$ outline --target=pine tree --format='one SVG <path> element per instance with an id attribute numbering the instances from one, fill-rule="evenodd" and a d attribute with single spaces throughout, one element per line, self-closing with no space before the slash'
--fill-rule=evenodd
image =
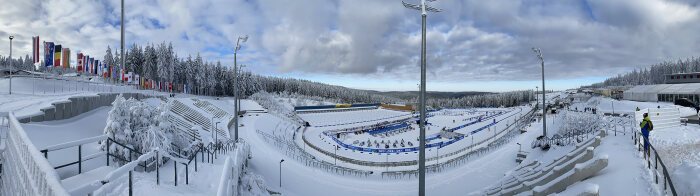
<path id="1" fill-rule="evenodd" d="M 108 45 L 107 49 L 106 49 L 104 58 L 103 59 L 103 63 L 109 65 L 114 65 L 114 57 L 112 55 L 112 51 L 109 45 Z"/>

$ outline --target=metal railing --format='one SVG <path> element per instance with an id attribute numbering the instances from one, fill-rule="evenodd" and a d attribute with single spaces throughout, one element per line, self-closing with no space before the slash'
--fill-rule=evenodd
<path id="1" fill-rule="evenodd" d="M 78 160 L 73 162 L 68 163 L 54 167 L 54 169 L 58 169 L 69 166 L 77 164 L 78 166 L 78 174 L 82 174 L 82 163 L 85 161 L 91 160 L 103 155 L 107 154 L 103 152 L 94 153 L 85 157 L 82 156 L 82 146 L 85 144 L 101 141 L 108 138 L 106 135 L 101 135 L 95 137 L 59 144 L 47 147 L 41 151 L 46 159 L 49 160 L 48 156 L 48 152 L 55 151 L 75 147 L 77 146 L 78 156 Z"/>
<path id="2" fill-rule="evenodd" d="M 672 182 L 671 178 L 667 169 L 665 165 L 659 156 L 658 152 L 653 145 L 649 142 L 648 138 L 644 136 L 641 132 L 635 131 L 632 137 L 634 141 L 638 148 L 638 151 L 643 152 L 643 156 L 647 163 L 647 168 L 651 170 L 654 174 L 655 182 L 657 185 L 659 182 L 659 165 L 661 165 L 662 172 L 664 183 L 663 181 L 664 187 L 665 192 L 669 187 L 673 196 L 677 196 L 678 195 Z M 654 167 L 652 170 L 651 165 L 652 160 L 651 155 L 652 151 L 654 155 Z M 649 148 L 647 149 L 644 148 L 644 144 L 645 140 L 647 143 Z"/>

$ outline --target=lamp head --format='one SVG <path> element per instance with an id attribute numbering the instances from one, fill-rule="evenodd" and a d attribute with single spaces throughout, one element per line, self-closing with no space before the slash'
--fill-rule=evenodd
<path id="1" fill-rule="evenodd" d="M 243 42 L 244 43 L 247 41 L 248 37 L 248 35 L 244 35 L 244 36 L 238 38 Z"/>
<path id="2" fill-rule="evenodd" d="M 10 40 L 14 39 L 14 36 L 10 35 L 9 38 Z"/>

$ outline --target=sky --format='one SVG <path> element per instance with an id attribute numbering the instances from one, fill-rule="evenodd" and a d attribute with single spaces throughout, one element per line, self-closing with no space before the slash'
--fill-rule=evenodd
<path id="1" fill-rule="evenodd" d="M 532 89 L 541 85 L 542 72 L 539 60 L 531 48 L 541 48 L 545 64 L 546 89 L 563 90 L 602 81 L 608 77 L 638 69 L 667 60 L 683 59 L 695 56 L 700 49 L 700 11 L 698 0 L 439 0 L 428 4 L 444 11 L 437 13 L 429 13 L 427 17 L 427 91 L 486 91 L 497 92 Z M 245 69 L 258 74 L 311 80 L 354 88 L 387 91 L 417 90 L 420 77 L 420 63 L 421 23 L 419 11 L 404 8 L 399 0 L 125 0 L 126 45 L 171 42 L 180 57 L 200 53 L 206 60 L 219 61 L 228 66 L 233 65 L 233 50 L 239 36 L 250 35 L 238 54 L 238 63 L 246 65 Z M 72 55 L 81 52 L 102 58 L 108 45 L 114 50 L 120 48 L 120 0 L 0 0 L 0 55 L 9 55 L 8 35 L 14 35 L 13 54 L 31 54 L 32 36 L 40 35 L 42 41 L 51 41 L 71 49 Z M 404 0 L 418 4 L 419 0 Z"/>

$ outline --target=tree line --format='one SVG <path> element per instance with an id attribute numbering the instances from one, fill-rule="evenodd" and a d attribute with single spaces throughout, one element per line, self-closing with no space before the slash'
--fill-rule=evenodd
<path id="1" fill-rule="evenodd" d="M 623 74 L 618 74 L 617 76 L 606 79 L 604 82 L 596 83 L 586 87 L 599 88 L 603 87 L 616 86 L 650 85 L 653 84 L 661 84 L 665 83 L 665 75 L 679 73 L 685 73 L 700 72 L 700 58 L 692 57 L 684 60 L 680 59 L 676 61 L 666 61 L 652 65 L 647 68 L 639 69 L 640 70 L 635 69 L 631 72 Z"/>
<path id="2" fill-rule="evenodd" d="M 172 43 L 163 42 L 158 44 L 149 44 L 141 46 L 134 43 L 125 54 L 125 66 L 121 66 L 120 54 L 108 46 L 102 61 L 108 65 L 113 65 L 147 78 L 151 80 L 170 82 L 187 85 L 193 94 L 216 96 L 234 96 L 234 89 L 239 89 L 239 95 L 245 98 L 260 91 L 275 93 L 294 93 L 307 96 L 331 98 L 346 103 L 417 103 L 417 97 L 409 99 L 383 95 L 372 91 L 347 88 L 342 86 L 332 85 L 300 79 L 258 75 L 247 71 L 239 71 L 238 83 L 233 82 L 236 75 L 232 67 L 222 65 L 219 61 L 213 62 L 204 60 L 199 53 L 195 56 L 180 57 L 174 52 Z M 515 106 L 534 100 L 534 92 L 532 90 L 470 96 L 458 98 L 427 98 L 426 104 L 435 108 L 446 107 L 462 107 L 467 106 L 486 107 Z M 28 54 L 24 59 L 20 58 L 16 60 L 14 64 L 17 69 L 35 70 Z M 56 68 L 39 66 L 39 70 L 56 73 L 75 72 L 75 70 L 67 70 Z M 10 60 L 0 56 L 0 64 Z"/>

